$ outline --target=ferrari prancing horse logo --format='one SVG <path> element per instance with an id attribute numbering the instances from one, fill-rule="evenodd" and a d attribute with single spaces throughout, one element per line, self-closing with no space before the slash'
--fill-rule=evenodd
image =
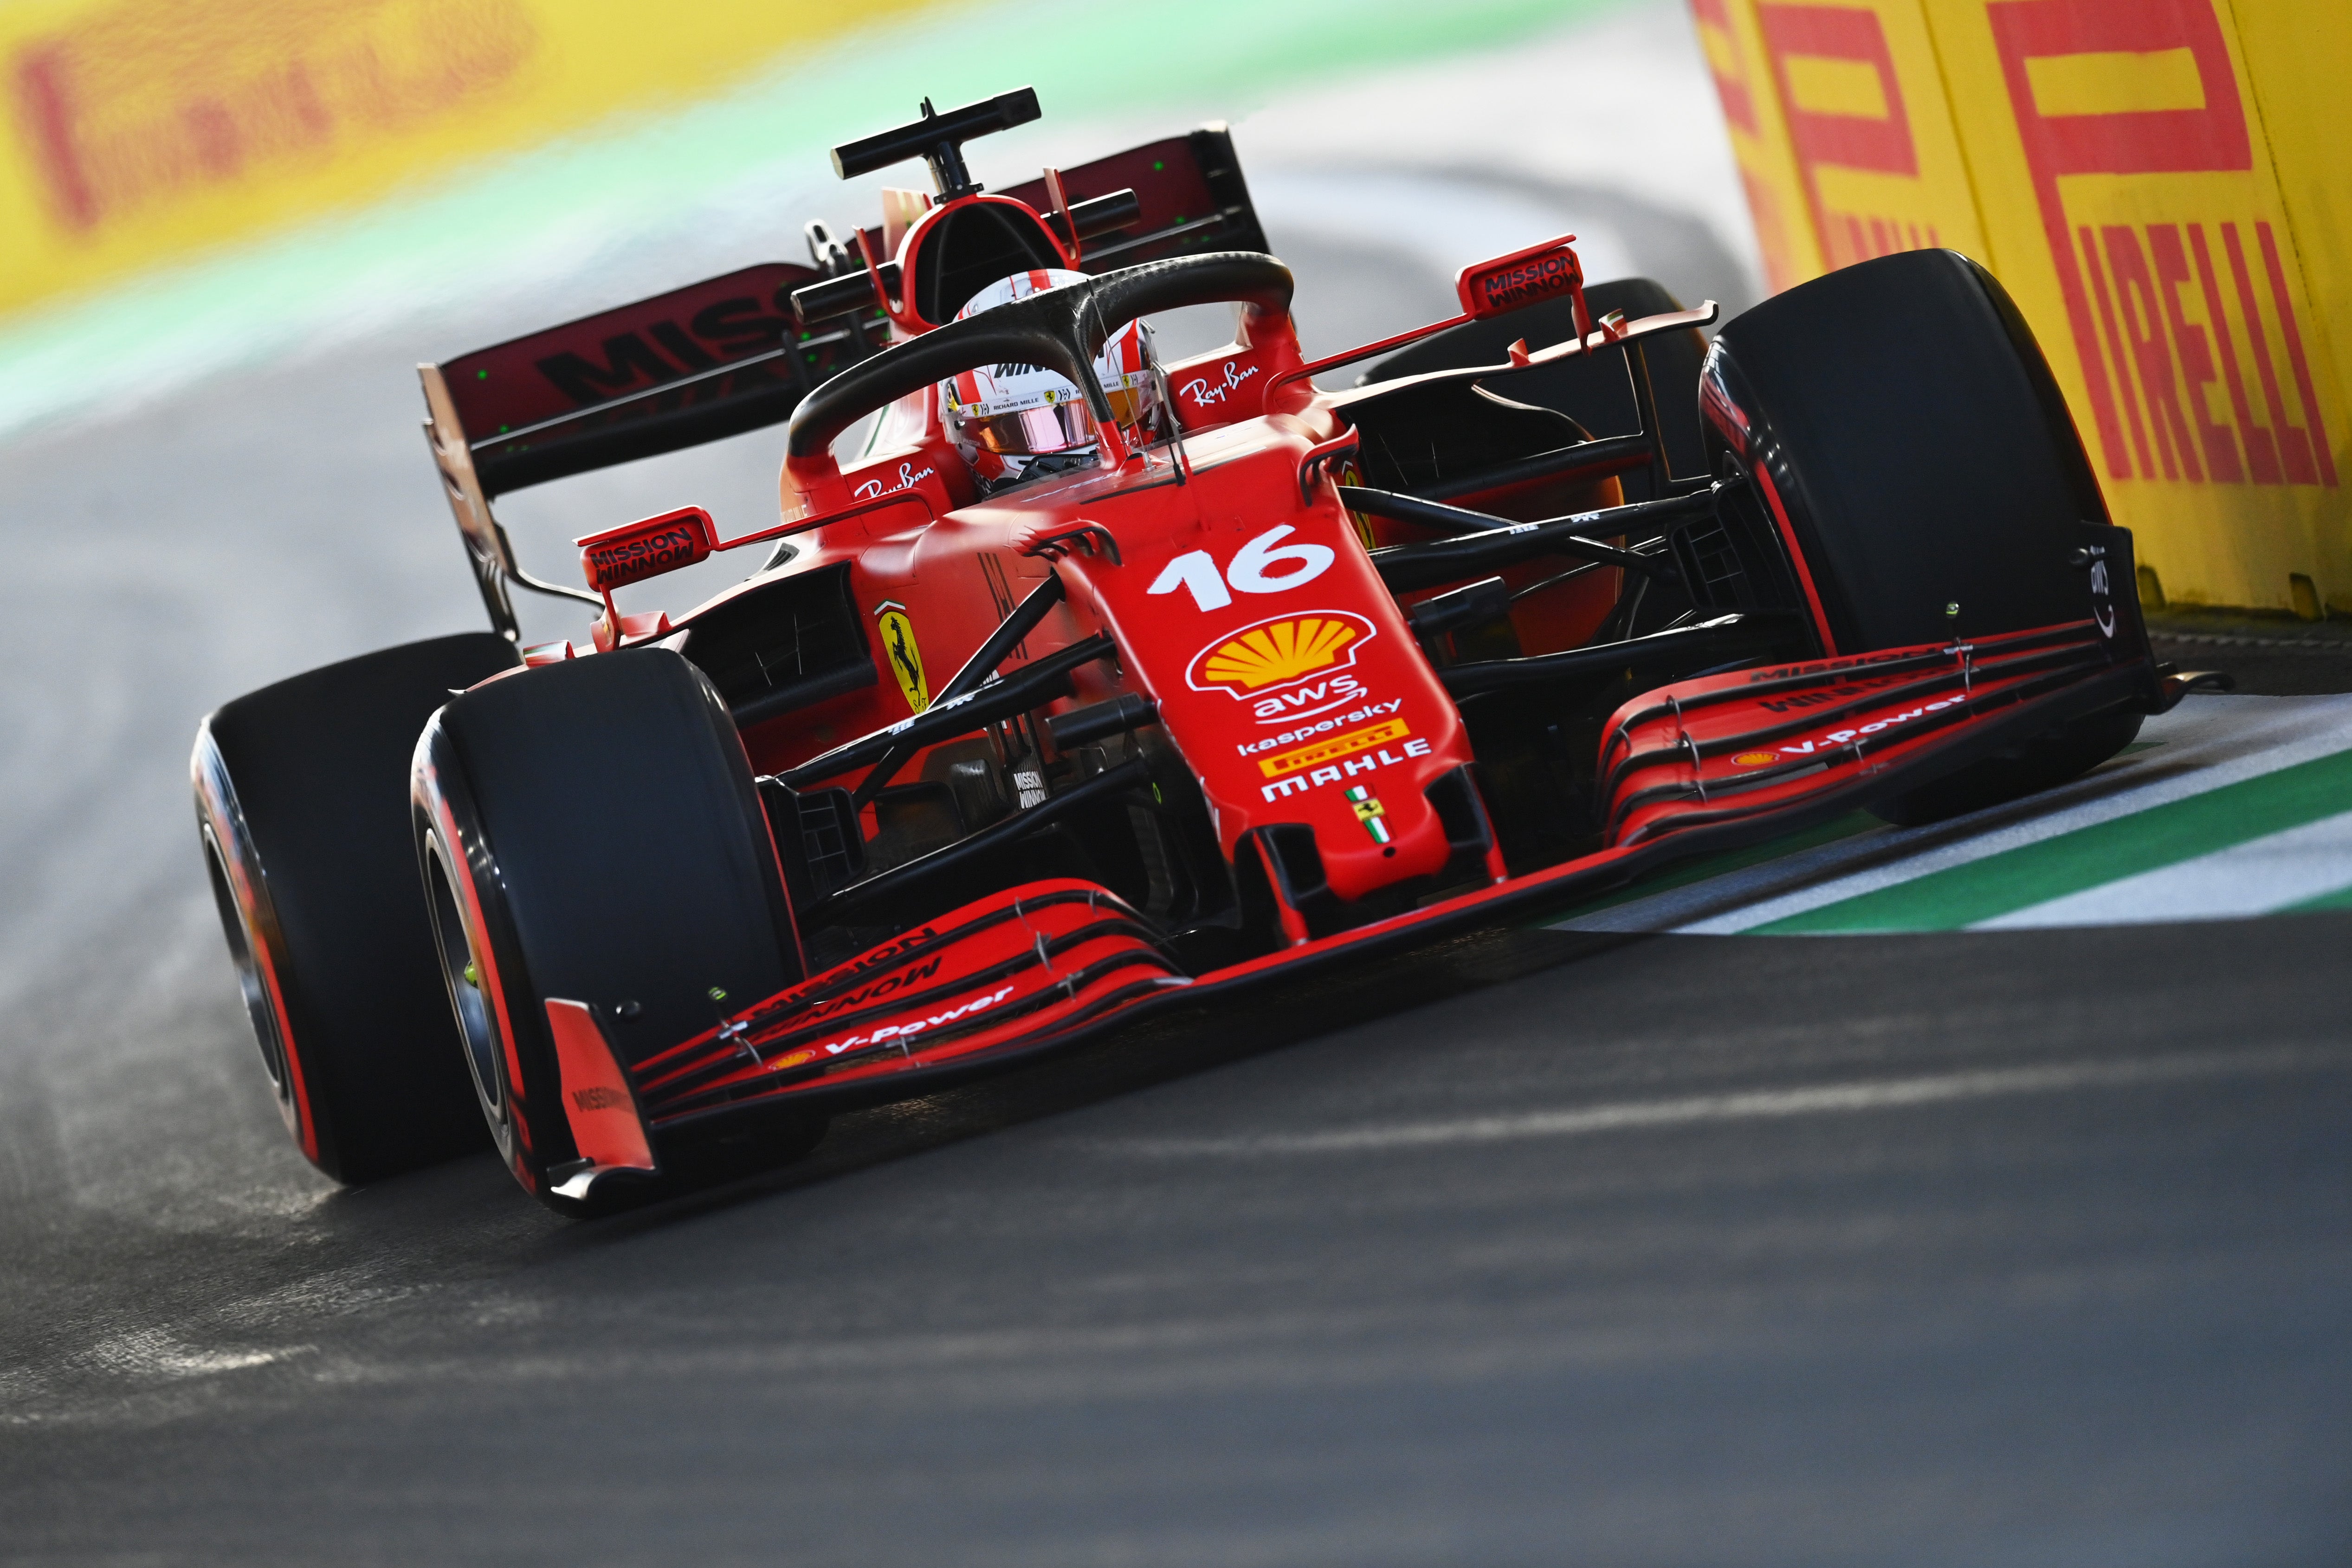
<path id="1" fill-rule="evenodd" d="M 888 666 L 913 714 L 922 714 L 930 704 L 926 675 L 910 618 L 904 604 L 887 600 L 875 610 Z"/>

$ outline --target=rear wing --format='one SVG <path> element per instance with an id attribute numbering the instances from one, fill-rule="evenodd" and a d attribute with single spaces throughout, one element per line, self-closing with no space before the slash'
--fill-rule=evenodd
<path id="1" fill-rule="evenodd" d="M 806 393 L 848 363 L 879 349 L 879 334 L 856 317 L 803 329 L 791 317 L 790 292 L 824 276 L 808 267 L 774 263 L 756 266 L 420 369 L 427 405 L 426 435 L 496 627 L 510 638 L 517 633 L 506 581 L 597 602 L 595 594 L 535 580 L 521 570 L 489 505 L 497 496 L 558 478 L 713 441 L 786 421 Z"/>
<path id="2" fill-rule="evenodd" d="M 492 496 L 592 469 L 700 444 L 784 421 L 802 397 L 848 362 L 879 348 L 847 324 L 824 332 L 800 329 L 789 312 L 790 291 L 823 276 L 808 267 L 770 262 L 459 357 L 440 367 L 484 486 Z"/>

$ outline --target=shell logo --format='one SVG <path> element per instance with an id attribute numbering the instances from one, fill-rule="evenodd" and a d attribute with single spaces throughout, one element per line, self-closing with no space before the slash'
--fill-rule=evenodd
<path id="1" fill-rule="evenodd" d="M 1735 755 L 1731 759 L 1735 765 L 1745 767 L 1768 766 L 1778 759 L 1771 751 L 1748 751 Z"/>
<path id="2" fill-rule="evenodd" d="M 1327 671 L 1353 665 L 1358 648 L 1378 633 L 1367 618 L 1343 611 L 1318 611 L 1268 619 L 1222 637 L 1198 652 L 1187 668 L 1187 684 L 1198 691 L 1223 690 L 1239 701 Z"/>

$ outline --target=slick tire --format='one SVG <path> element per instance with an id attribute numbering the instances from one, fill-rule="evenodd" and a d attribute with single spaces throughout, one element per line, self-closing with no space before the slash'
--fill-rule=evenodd
<path id="1" fill-rule="evenodd" d="M 1576 329 L 1570 302 L 1556 300 L 1450 329 L 1377 362 L 1358 381 L 1360 385 L 1436 371 L 1506 362 L 1509 344 L 1522 339 L 1537 349 L 1574 337 Z M 1492 382 L 1493 390 L 1516 400 L 1565 413 L 1587 431 L 1601 436 L 1630 433 L 1640 427 L 1637 405 L 1621 358 L 1609 354 L 1537 369 Z M 1706 472 L 1706 453 L 1699 422 L 1697 392 L 1706 341 L 1696 329 L 1649 339 L 1644 353 L 1670 465 L 1679 477 Z M 1621 309 L 1630 320 L 1685 308 L 1662 283 L 1643 277 L 1587 286 L 1587 307 L 1596 319 Z M 1650 499 L 1646 474 L 1621 476 L 1627 501 Z"/>
<path id="2" fill-rule="evenodd" d="M 1884 256 L 1834 271 L 1759 304 L 1723 327 L 1706 363 L 1707 434 L 1714 471 L 1744 471 L 1750 483 L 1729 502 L 1749 512 L 1753 529 L 1785 540 L 1827 653 L 1847 655 L 2081 621 L 2091 614 L 2084 573 L 2067 558 L 2109 515 L 2074 424 L 2030 329 L 1997 278 L 1957 252 L 1926 249 Z M 2137 733 L 2137 716 L 2097 713 L 2029 746 L 1875 808 L 1893 821 L 1923 821 L 1995 803 L 2071 778 L 2113 755 Z"/>
<path id="3" fill-rule="evenodd" d="M 412 774 L 413 850 L 423 874 L 435 952 L 463 1049 L 453 1052 L 501 1156 L 525 1189 L 567 1213 L 581 1207 L 551 1192 L 551 1172 L 579 1158 L 562 1103 L 547 999 L 588 1003 L 625 1063 L 633 1065 L 800 979 L 803 971 L 775 850 L 745 753 L 724 703 L 700 671 L 669 650 L 639 648 L 523 671 L 456 698 L 431 718 L 416 746 Z M 711 1151 L 656 1141 L 665 1171 L 708 1167 Z M 783 1143 L 814 1141 L 797 1126 L 777 1132 Z"/>
<path id="4" fill-rule="evenodd" d="M 392 648 L 297 676 L 226 704 L 200 724 L 191 764 L 201 847 L 247 1009 L 281 1117 L 302 1152 L 320 1171 L 343 1183 L 363 1183 L 481 1147 L 484 1141 L 463 1069 L 415 874 L 406 788 L 409 758 L 423 724 L 451 695 L 517 663 L 513 645 L 490 633 L 469 633 Z"/>

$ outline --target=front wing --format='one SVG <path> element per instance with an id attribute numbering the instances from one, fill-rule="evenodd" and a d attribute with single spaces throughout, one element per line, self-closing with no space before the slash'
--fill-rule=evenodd
<path id="1" fill-rule="evenodd" d="M 1198 977 L 1184 975 L 1147 921 L 1106 890 L 1082 881 L 1039 882 L 1004 891 L 929 922 L 626 1069 L 636 1113 L 652 1135 L 790 1099 L 839 1110 L 932 1092 L 953 1082 L 1079 1043 L 1170 1003 L 1201 1001 L 1314 967 L 1370 957 L 1456 930 L 1601 894 L 1679 859 L 1749 845 L 1901 794 L 2074 720 L 2113 710 L 2163 711 L 2187 690 L 2182 677 L 2160 677 L 2147 654 L 2116 664 L 2097 624 L 2088 622 L 1939 647 L 1931 645 L 1699 678 L 1630 704 L 1607 731 L 1601 760 L 1603 797 L 1611 802 L 1607 848 L 1562 864 Z"/>

